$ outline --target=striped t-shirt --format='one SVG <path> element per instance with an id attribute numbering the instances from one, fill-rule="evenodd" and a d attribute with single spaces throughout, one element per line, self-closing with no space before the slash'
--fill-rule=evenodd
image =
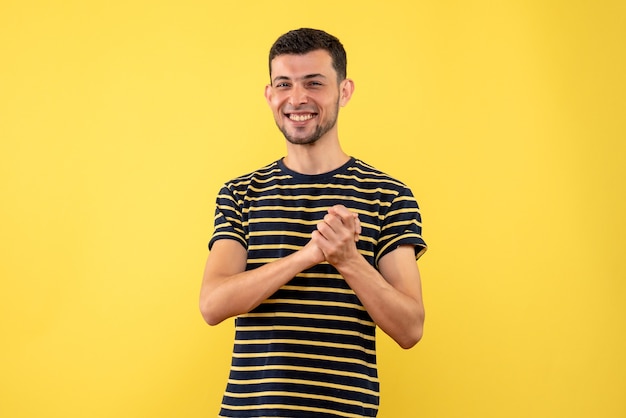
<path id="1" fill-rule="evenodd" d="M 378 409 L 379 393 L 375 344 L 375 325 L 357 297 L 334 267 L 325 262 L 300 273 L 254 310 L 235 319 L 235 338 L 231 369 L 219 417 L 375 417 Z M 248 251 L 247 270 L 253 269 L 299 250 L 309 241 L 312 232 L 331 206 L 341 204 L 358 214 L 362 230 L 357 250 L 375 267 L 381 257 L 401 245 L 415 245 L 417 258 L 425 251 L 426 245 L 421 235 L 421 219 L 417 203 L 407 186 L 357 159 L 351 158 L 345 165 L 329 173 L 317 175 L 304 175 L 291 171 L 280 160 L 249 174 L 237 178 L 224 185 L 217 198 L 214 232 L 208 247 L 221 238 L 238 240 Z"/>

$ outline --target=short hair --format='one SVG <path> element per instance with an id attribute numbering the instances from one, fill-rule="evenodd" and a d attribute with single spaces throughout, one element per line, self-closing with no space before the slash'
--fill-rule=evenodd
<path id="1" fill-rule="evenodd" d="M 269 68 L 271 77 L 271 63 L 274 58 L 280 55 L 292 54 L 301 55 L 317 50 L 324 50 L 328 52 L 332 59 L 332 64 L 337 74 L 337 79 L 339 83 L 347 77 L 347 58 L 345 50 L 338 38 L 321 30 L 308 28 L 300 28 L 286 33 L 279 37 L 271 47 L 269 55 Z"/>

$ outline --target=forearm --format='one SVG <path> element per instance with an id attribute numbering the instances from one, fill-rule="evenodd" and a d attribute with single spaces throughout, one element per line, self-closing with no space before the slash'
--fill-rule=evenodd
<path id="1" fill-rule="evenodd" d="M 421 298 L 415 298 L 395 288 L 373 267 L 362 257 L 354 257 L 337 267 L 340 273 L 359 298 L 367 311 L 377 325 L 403 348 L 410 348 L 422 338 L 424 318 L 424 310 Z"/>
<path id="2" fill-rule="evenodd" d="M 415 248 L 411 245 L 401 245 L 381 257 L 378 264 L 380 272 L 367 262 L 357 249 L 355 236 L 359 233 L 360 225 L 357 218 L 343 206 L 337 205 L 329 209 L 322 222 L 317 224 L 317 230 L 312 233 L 312 241 L 320 248 L 328 262 L 336 268 L 355 293 L 376 324 L 404 348 L 410 348 L 421 339 L 423 327 L 424 311 L 421 296 L 421 282 L 415 259 Z"/>
<path id="3" fill-rule="evenodd" d="M 230 317 L 249 312 L 269 297 L 300 272 L 316 264 L 316 260 L 307 252 L 301 250 L 252 270 L 239 272 L 234 274 L 225 274 L 213 271 L 208 263 L 205 272 L 205 278 L 200 297 L 200 309 L 206 322 L 211 325 L 215 325 Z"/>

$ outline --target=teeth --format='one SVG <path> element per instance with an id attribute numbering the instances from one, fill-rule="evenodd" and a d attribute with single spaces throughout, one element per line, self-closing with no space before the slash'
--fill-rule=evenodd
<path id="1" fill-rule="evenodd" d="M 305 121 L 313 118 L 313 114 L 290 114 L 289 117 L 291 120 L 296 121 Z"/>

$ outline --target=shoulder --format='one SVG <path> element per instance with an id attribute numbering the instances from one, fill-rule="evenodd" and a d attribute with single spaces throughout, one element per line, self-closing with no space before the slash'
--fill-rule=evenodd
<path id="1" fill-rule="evenodd" d="M 380 187 L 397 190 L 408 190 L 409 188 L 404 182 L 392 176 L 357 158 L 354 158 L 354 163 L 348 168 L 347 172 L 360 182 L 371 182 L 375 183 Z"/>
<path id="2" fill-rule="evenodd" d="M 224 183 L 224 187 L 232 191 L 249 189 L 248 188 L 252 185 L 269 182 L 283 174 L 277 160 L 273 162 L 248 173 L 238 176 Z"/>
<path id="3" fill-rule="evenodd" d="M 227 185 L 244 183 L 249 182 L 255 179 L 270 176 L 274 173 L 281 171 L 276 161 L 275 161 L 253 171 L 246 173 L 231 179 L 224 184 L 228 184 Z"/>

